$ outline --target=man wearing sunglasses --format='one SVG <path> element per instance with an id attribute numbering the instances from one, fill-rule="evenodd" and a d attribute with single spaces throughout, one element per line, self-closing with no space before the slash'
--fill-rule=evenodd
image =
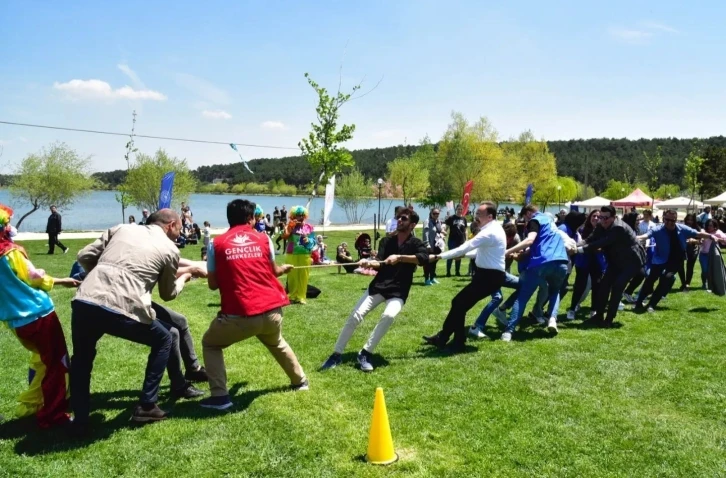
<path id="1" fill-rule="evenodd" d="M 683 224 L 677 223 L 677 214 L 675 210 L 667 210 L 663 216 L 663 224 L 637 237 L 638 240 L 655 239 L 655 250 L 649 274 L 645 280 L 636 300 L 635 310 L 639 312 L 646 310 L 643 301 L 652 294 L 647 308 L 647 312 L 653 312 L 659 301 L 669 293 L 675 281 L 675 276 L 686 258 L 686 250 L 687 240 L 692 238 L 705 239 L 711 239 L 712 235 L 705 232 L 700 232 Z M 654 287 L 657 280 L 659 285 Z"/>
<path id="2" fill-rule="evenodd" d="M 411 234 L 420 219 L 412 209 L 405 208 L 400 210 L 397 216 L 397 234 L 381 240 L 375 261 L 366 261 L 361 263 L 361 267 L 374 269 L 378 271 L 376 275 L 350 315 L 336 342 L 333 353 L 321 367 L 321 371 L 334 368 L 342 363 L 342 354 L 349 340 L 366 315 L 385 301 L 385 308 L 379 322 L 374 329 L 367 342 L 358 354 L 357 361 L 362 372 L 371 372 L 374 368 L 371 361 L 373 352 L 400 312 L 409 294 L 416 266 L 427 264 L 430 258 L 425 243 Z"/>
<path id="3" fill-rule="evenodd" d="M 592 320 L 595 325 L 607 328 L 613 326 L 624 290 L 633 277 L 642 270 L 645 260 L 645 250 L 636 237 L 632 228 L 616 216 L 616 209 L 611 206 L 603 206 L 600 211 L 600 219 L 598 227 L 578 248 L 578 253 L 594 253 L 602 251 L 606 257 L 607 269 L 598 287 L 595 310 Z M 607 316 L 603 315 L 607 304 Z"/>
<path id="4" fill-rule="evenodd" d="M 468 329 L 465 325 L 466 313 L 481 300 L 499 290 L 505 282 L 505 263 L 506 235 L 502 227 L 496 219 L 497 213 L 496 205 L 490 202 L 482 202 L 475 213 L 475 219 L 480 227 L 479 233 L 473 238 L 465 242 L 461 246 L 438 255 L 430 256 L 434 260 L 446 260 L 466 256 L 470 258 L 475 258 L 476 269 L 471 282 L 467 285 L 452 299 L 451 308 L 443 324 L 441 331 L 434 335 L 422 337 L 427 344 L 442 348 L 446 346 L 452 333 L 454 337 L 450 347 L 451 353 L 459 353 L 464 351 Z"/>

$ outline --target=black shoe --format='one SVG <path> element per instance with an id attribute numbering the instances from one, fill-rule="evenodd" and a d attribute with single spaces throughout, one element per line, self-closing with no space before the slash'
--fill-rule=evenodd
<path id="1" fill-rule="evenodd" d="M 165 411 L 161 410 L 156 404 L 145 404 L 147 405 L 138 404 L 135 408 L 131 421 L 139 423 L 146 423 L 160 421 L 166 419 L 168 415 Z"/>
<path id="2" fill-rule="evenodd" d="M 77 422 L 73 420 L 66 429 L 69 436 L 74 439 L 84 439 L 89 436 L 91 431 L 90 426 L 88 422 Z"/>
<path id="3" fill-rule="evenodd" d="M 171 397 L 174 399 L 191 399 L 200 397 L 206 394 L 204 391 L 198 389 L 191 384 L 191 382 L 187 382 L 183 388 L 171 391 Z"/>
<path id="4" fill-rule="evenodd" d="M 424 336 L 422 337 L 426 344 L 440 348 L 442 348 L 446 346 L 446 342 L 444 342 L 438 333 L 430 336 Z"/>
<path id="5" fill-rule="evenodd" d="M 200 367 L 198 370 L 187 370 L 184 377 L 187 381 L 194 383 L 202 383 L 208 381 L 208 376 L 204 367 Z"/>

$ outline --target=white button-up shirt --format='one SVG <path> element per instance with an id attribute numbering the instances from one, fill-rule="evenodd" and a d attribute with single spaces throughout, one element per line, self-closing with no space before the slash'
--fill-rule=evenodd
<path id="1" fill-rule="evenodd" d="M 496 220 L 492 220 L 480 230 L 477 235 L 460 246 L 454 249 L 442 253 L 439 257 L 444 260 L 457 258 L 465 255 L 470 258 L 474 258 L 477 268 L 505 271 L 506 235 L 500 223 Z"/>

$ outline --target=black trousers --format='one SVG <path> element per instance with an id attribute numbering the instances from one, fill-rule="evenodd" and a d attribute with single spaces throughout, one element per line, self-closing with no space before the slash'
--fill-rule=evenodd
<path id="1" fill-rule="evenodd" d="M 686 249 L 686 257 L 685 268 L 683 263 L 681 264 L 678 270 L 678 275 L 682 287 L 689 286 L 692 280 L 694 271 L 694 267 L 699 255 L 700 247 L 689 244 Z"/>
<path id="2" fill-rule="evenodd" d="M 103 335 L 107 334 L 151 347 L 146 369 L 140 400 L 141 404 L 152 404 L 157 402 L 160 383 L 170 358 L 172 346 L 172 334 L 162 321 L 156 320 L 149 324 L 142 323 L 92 304 L 73 300 L 71 324 L 73 349 L 70 378 L 71 403 L 76 423 L 87 423 L 90 412 L 90 389 L 91 375 L 96 354 L 96 345 Z M 180 381 L 184 385 L 184 377 L 173 377 L 172 387 Z M 172 367 L 181 372 L 180 364 L 172 363 Z"/>
<path id="3" fill-rule="evenodd" d="M 433 280 L 436 276 L 436 269 L 438 261 L 427 263 L 422 266 L 425 280 Z M 431 254 L 440 254 L 442 250 L 438 247 L 434 247 L 428 252 Z"/>
<path id="4" fill-rule="evenodd" d="M 591 285 L 591 310 L 597 310 L 598 291 L 602 277 L 602 269 L 599 261 L 595 255 L 587 255 L 587 266 L 575 267 L 575 280 L 572 293 L 570 310 L 573 310 L 581 300 L 584 293 L 587 287 L 588 278 L 590 279 Z"/>
<path id="5" fill-rule="evenodd" d="M 606 322 L 611 324 L 617 315 L 619 305 L 627 285 L 638 273 L 642 269 L 642 265 L 636 264 L 621 269 L 612 265 L 609 265 L 599 284 L 596 313 L 596 318 L 601 319 L 605 317 Z M 607 316 L 604 310 L 607 304 Z"/>
<path id="6" fill-rule="evenodd" d="M 638 306 L 642 306 L 645 299 L 652 294 L 649 303 L 649 307 L 656 307 L 660 300 L 668 294 L 672 288 L 675 282 L 675 276 L 680 267 L 666 264 L 656 265 L 652 264 L 648 277 L 646 278 L 638 296 Z M 655 286 L 656 281 L 658 281 L 658 285 Z"/>
<path id="7" fill-rule="evenodd" d="M 463 288 L 459 292 L 451 301 L 451 308 L 439 333 L 439 340 L 442 344 L 448 341 L 451 335 L 454 334 L 454 345 L 459 346 L 463 346 L 466 340 L 467 332 L 465 325 L 466 314 L 472 308 L 481 300 L 490 296 L 504 285 L 505 279 L 505 271 L 477 268 L 471 282 L 470 282 Z"/>
<path id="8" fill-rule="evenodd" d="M 49 249 L 48 254 L 54 254 L 55 246 L 59 246 L 64 252 L 67 248 L 59 241 L 57 233 L 50 233 L 48 234 L 49 238 Z"/>

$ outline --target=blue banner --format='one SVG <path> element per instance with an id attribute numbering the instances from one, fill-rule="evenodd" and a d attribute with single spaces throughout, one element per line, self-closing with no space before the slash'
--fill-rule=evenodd
<path id="1" fill-rule="evenodd" d="M 524 204 L 527 205 L 531 203 L 533 194 L 533 185 L 529 184 L 527 187 L 525 195 L 525 199 Z"/>
<path id="2" fill-rule="evenodd" d="M 159 209 L 170 208 L 171 206 L 173 185 L 175 176 L 175 172 L 170 172 L 165 174 L 161 181 L 161 185 L 159 203 Z"/>

